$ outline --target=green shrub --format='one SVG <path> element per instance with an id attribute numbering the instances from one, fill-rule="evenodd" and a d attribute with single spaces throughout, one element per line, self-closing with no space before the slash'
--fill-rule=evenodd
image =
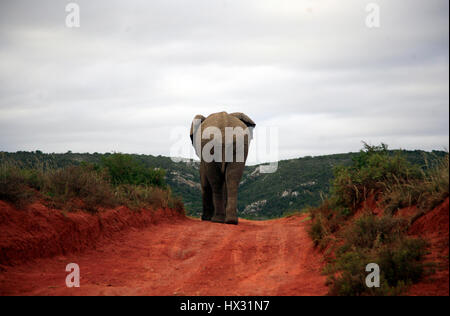
<path id="1" fill-rule="evenodd" d="M 345 223 L 351 214 L 350 210 L 347 208 L 336 206 L 331 202 L 329 200 L 325 200 L 322 205 L 318 208 L 309 210 L 312 221 L 312 223 L 308 231 L 310 236 L 314 242 L 315 246 L 320 245 L 320 248 L 326 248 L 329 238 L 325 238 L 337 232 L 338 232 Z"/>
<path id="2" fill-rule="evenodd" d="M 364 268 L 354 273 L 351 273 L 346 270 L 338 277 L 331 276 L 328 280 L 328 284 L 330 288 L 328 295 L 335 296 L 393 296 L 402 294 L 407 288 L 407 284 L 401 281 L 395 286 L 389 286 L 385 279 L 383 274 L 380 275 L 380 287 L 376 287 L 368 288 L 365 283 L 365 279 L 367 275 Z M 355 260 L 352 262 L 358 262 L 360 267 L 365 267 L 370 260 L 357 257 L 349 257 L 350 260 Z"/>
<path id="3" fill-rule="evenodd" d="M 357 220 L 351 224 L 343 235 L 343 245 L 337 248 L 335 260 L 328 266 L 330 290 L 331 295 L 357 296 L 364 295 L 396 295 L 401 293 L 407 286 L 420 280 L 425 271 L 425 266 L 422 260 L 426 253 L 427 243 L 421 239 L 410 238 L 405 235 L 406 227 L 404 221 L 387 216 L 381 218 L 371 215 L 367 215 Z M 377 263 L 380 268 L 380 288 L 368 288 L 365 283 L 367 273 L 364 268 L 370 263 Z"/>
<path id="4" fill-rule="evenodd" d="M 311 212 L 312 221 L 309 233 L 315 245 L 323 248 L 327 246 L 334 256 L 327 257 L 329 264 L 325 271 L 329 275 L 330 295 L 396 295 L 402 293 L 409 285 L 419 281 L 426 271 L 426 265 L 422 262 L 428 245 L 425 241 L 408 237 L 407 230 L 412 222 L 445 200 L 449 195 L 449 159 L 447 155 L 430 168 L 424 170 L 419 166 L 408 163 L 402 156 L 389 154 L 386 145 L 372 146 L 365 144 L 363 149 L 353 160 L 353 164 L 348 167 L 336 167 L 330 197 L 319 207 Z M 365 268 L 368 263 L 378 263 L 381 271 L 381 288 L 367 288 L 365 284 L 366 273 Z M 352 218 L 354 213 L 368 197 L 372 197 L 377 204 L 385 209 L 382 217 L 374 216 L 371 209 L 357 219 Z M 418 213 L 410 220 L 392 217 L 396 211 L 407 206 L 418 206 Z"/>
<path id="5" fill-rule="evenodd" d="M 21 172 L 24 178 L 27 185 L 31 188 L 35 190 L 39 191 L 43 189 L 45 185 L 45 173 L 43 169 L 38 167 L 37 167 L 33 169 L 21 169 Z"/>
<path id="6" fill-rule="evenodd" d="M 421 261 L 426 254 L 427 243 L 421 239 L 412 239 L 406 238 L 399 241 L 392 247 L 385 247 L 381 249 L 378 254 L 378 257 L 380 268 L 389 286 L 397 286 L 400 282 L 408 284 L 418 282 L 424 273 L 425 266 Z"/>
<path id="7" fill-rule="evenodd" d="M 165 187 L 165 171 L 161 169 L 155 169 L 147 168 L 136 160 L 130 155 L 116 153 L 101 159 L 102 163 L 110 175 L 111 181 L 113 185 L 121 185 L 123 184 L 152 186 Z"/>
<path id="8" fill-rule="evenodd" d="M 347 245 L 351 245 L 358 248 L 372 248 L 380 244 L 390 243 L 399 238 L 406 232 L 408 223 L 406 220 L 393 218 L 389 216 L 384 216 L 380 218 L 373 215 L 364 215 L 356 220 L 350 225 L 347 228 L 344 233 L 344 238 L 346 241 Z"/>
<path id="9" fill-rule="evenodd" d="M 353 165 L 348 167 L 342 166 L 335 167 L 335 177 L 332 183 L 331 194 L 331 200 L 335 206 L 345 207 L 354 210 L 371 195 L 376 195 L 383 191 L 387 185 L 394 183 L 405 183 L 412 179 L 422 179 L 423 174 L 418 166 L 411 165 L 405 158 L 398 154 L 392 156 L 387 149 L 387 145 L 375 146 L 364 144 L 364 148 L 357 156 L 353 158 Z"/>
<path id="10" fill-rule="evenodd" d="M 27 179 L 24 173 L 16 164 L 9 162 L 2 162 L 0 165 L 0 200 L 4 200 L 13 204 L 17 207 L 21 208 L 25 206 L 32 201 L 33 197 L 33 193 L 27 185 Z"/>
<path id="11" fill-rule="evenodd" d="M 367 290 L 367 286 L 365 284 L 366 273 L 365 272 L 365 267 L 368 263 L 366 256 L 359 252 L 355 251 L 347 251 L 338 254 L 335 264 L 328 268 L 329 270 L 330 276 L 328 280 L 328 285 L 330 286 L 329 295 L 338 296 L 359 296 Z"/>
<path id="12" fill-rule="evenodd" d="M 308 231 L 309 234 L 314 243 L 315 246 L 318 246 L 321 242 L 325 236 L 326 232 L 324 227 L 320 218 L 316 218 L 312 223 Z"/>
<path id="13" fill-rule="evenodd" d="M 14 204 L 19 207 L 23 207 L 37 197 L 46 201 L 50 206 L 67 210 L 82 208 L 90 212 L 96 212 L 101 208 L 114 207 L 120 204 L 136 209 L 140 209 L 150 207 L 156 209 L 169 207 L 184 214 L 184 205 L 181 198 L 173 196 L 170 188 L 165 185 L 164 178 L 165 170 L 145 168 L 129 155 L 113 154 L 104 159 L 104 166 L 90 163 L 82 163 L 78 165 L 71 165 L 61 168 L 49 168 L 37 163 L 27 168 L 21 168 L 18 163 L 9 162 L 5 159 L 0 160 L 0 199 Z"/>

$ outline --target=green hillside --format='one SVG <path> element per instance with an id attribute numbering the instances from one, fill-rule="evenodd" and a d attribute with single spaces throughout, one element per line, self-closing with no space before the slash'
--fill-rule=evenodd
<path id="1" fill-rule="evenodd" d="M 350 165 L 357 153 L 340 154 L 285 160 L 279 162 L 277 172 L 270 174 L 261 174 L 258 166 L 247 166 L 239 190 L 239 198 L 238 207 L 241 218 L 263 219 L 278 217 L 290 212 L 300 210 L 308 206 L 316 206 L 320 204 L 322 196 L 327 194 L 329 190 L 334 167 L 340 165 Z M 148 167 L 166 169 L 166 183 L 171 187 L 174 194 L 182 197 L 189 215 L 198 216 L 201 212 L 201 195 L 199 179 L 198 163 L 188 160 L 176 163 L 169 157 L 146 155 L 131 155 Z M 84 153 L 45 154 L 40 151 L 30 152 L 21 151 L 14 153 L 0 152 L 0 160 L 12 160 L 18 162 L 22 168 L 34 167 L 49 168 L 57 168 L 84 163 L 100 164 L 103 158 L 112 154 Z M 411 162 L 424 167 L 428 164 L 432 164 L 437 158 L 444 156 L 446 152 L 436 151 L 431 152 L 417 151 L 400 151 Z"/>

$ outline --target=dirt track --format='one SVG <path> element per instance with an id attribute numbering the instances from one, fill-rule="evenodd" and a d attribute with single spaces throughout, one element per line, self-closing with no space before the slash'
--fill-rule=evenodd
<path id="1" fill-rule="evenodd" d="M 191 219 L 177 219 L 174 223 L 165 222 L 140 230 L 132 230 L 97 248 L 77 254 L 37 260 L 33 263 L 12 267 L 0 268 L 0 295 L 193 295 L 322 295 L 327 294 L 326 277 L 321 274 L 322 267 L 321 256 L 313 247 L 312 243 L 306 232 L 305 216 L 259 222 L 242 220 L 238 226 L 218 224 Z M 66 265 L 73 262 L 80 266 L 81 278 L 81 288 L 69 288 L 65 287 Z"/>

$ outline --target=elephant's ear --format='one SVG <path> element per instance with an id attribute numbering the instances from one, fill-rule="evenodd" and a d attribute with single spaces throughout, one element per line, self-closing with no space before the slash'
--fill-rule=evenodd
<path id="1" fill-rule="evenodd" d="M 193 144 L 193 136 L 194 134 L 200 126 L 200 125 L 205 119 L 206 118 L 202 115 L 196 115 L 193 120 L 191 124 L 190 132 L 190 136 L 192 144 Z"/>
<path id="2" fill-rule="evenodd" d="M 249 118 L 246 114 L 238 112 L 234 112 L 236 113 L 230 113 L 229 115 L 233 116 L 237 118 L 242 121 L 242 122 L 246 124 L 247 127 L 255 127 L 256 125 L 253 121 L 253 120 Z"/>

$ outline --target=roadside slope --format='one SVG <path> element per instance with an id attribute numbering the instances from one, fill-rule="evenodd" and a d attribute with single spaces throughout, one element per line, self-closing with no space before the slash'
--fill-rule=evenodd
<path id="1" fill-rule="evenodd" d="M 23 209 L 17 209 L 4 201 L 0 201 L 0 266 L 12 266 L 28 262 L 35 259 L 70 253 L 78 253 L 84 250 L 96 248 L 103 241 L 107 242 L 119 233 L 124 233 L 133 228 L 142 228 L 165 221 L 172 221 L 185 219 L 185 215 L 170 209 L 132 211 L 124 206 L 102 211 L 97 214 L 91 214 L 84 211 L 68 212 L 49 208 L 38 202 L 32 204 Z"/>
<path id="2" fill-rule="evenodd" d="M 429 242 L 429 253 L 425 259 L 427 263 L 432 263 L 436 273 L 426 277 L 420 282 L 412 286 L 410 290 L 407 294 L 414 296 L 449 296 L 449 197 L 443 203 L 417 220 L 411 227 L 409 231 L 410 235 L 423 237 Z"/>

